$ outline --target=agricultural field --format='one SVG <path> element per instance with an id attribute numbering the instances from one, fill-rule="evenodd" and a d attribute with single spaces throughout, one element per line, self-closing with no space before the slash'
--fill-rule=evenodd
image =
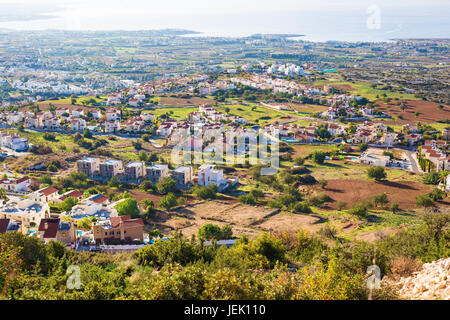
<path id="1" fill-rule="evenodd" d="M 416 124 L 417 122 L 428 123 L 434 126 L 438 124 L 437 121 L 444 121 L 450 119 L 450 107 L 445 105 L 427 101 L 413 100 L 408 100 L 392 101 L 388 103 L 378 100 L 375 104 L 380 105 L 374 109 L 387 113 L 396 120 L 387 120 L 386 123 L 391 124 L 401 125 L 409 123 L 410 124 Z M 406 108 L 403 111 L 400 107 L 403 102 Z"/>
<path id="2" fill-rule="evenodd" d="M 229 109 L 229 114 L 239 116 L 244 118 L 250 122 L 257 122 L 261 125 L 273 123 L 276 121 L 280 122 L 290 120 L 289 116 L 286 116 L 286 114 L 270 108 L 257 105 L 226 104 L 224 105 L 220 105 L 216 107 L 217 110 L 224 113 Z"/>

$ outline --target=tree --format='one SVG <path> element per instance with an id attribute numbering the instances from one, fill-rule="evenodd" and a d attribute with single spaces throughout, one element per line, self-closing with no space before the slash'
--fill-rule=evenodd
<path id="1" fill-rule="evenodd" d="M 153 201 L 149 201 L 146 199 L 144 199 L 141 203 L 144 207 L 145 208 L 144 215 L 148 218 L 155 213 L 155 206 Z"/>
<path id="2" fill-rule="evenodd" d="M 384 168 L 379 166 L 374 166 L 376 167 L 372 167 L 368 168 L 367 173 L 369 178 L 371 178 L 377 181 L 380 181 L 386 178 L 386 176 L 387 176 Z"/>
<path id="3" fill-rule="evenodd" d="M 254 205 L 256 204 L 256 200 L 254 196 L 251 194 L 243 194 L 238 197 L 238 199 L 241 203 L 249 205 Z"/>
<path id="4" fill-rule="evenodd" d="M 149 192 L 149 191 L 153 191 L 155 188 L 154 184 L 150 181 L 149 180 L 145 180 L 140 184 L 139 188 L 144 191 Z"/>
<path id="5" fill-rule="evenodd" d="M 432 192 L 428 193 L 428 196 L 434 201 L 439 201 L 443 200 L 446 196 L 446 194 L 443 190 L 436 188 L 434 188 Z"/>
<path id="6" fill-rule="evenodd" d="M 223 226 L 222 229 L 222 239 L 226 240 L 228 239 L 232 239 L 233 237 L 233 231 L 231 226 L 227 224 L 228 225 Z"/>
<path id="7" fill-rule="evenodd" d="M 381 205 L 383 208 L 388 202 L 389 204 L 389 200 L 386 193 L 382 193 L 378 195 L 374 195 L 372 199 L 375 206 Z"/>
<path id="8" fill-rule="evenodd" d="M 394 202 L 393 204 L 392 202 L 391 209 L 392 213 L 395 214 L 399 211 L 400 211 L 400 208 L 398 203 Z"/>
<path id="9" fill-rule="evenodd" d="M 69 197 L 71 196 L 67 197 L 61 202 L 60 207 L 61 211 L 66 212 L 70 211 L 78 202 L 78 199 L 74 197 Z"/>
<path id="10" fill-rule="evenodd" d="M 223 235 L 221 230 L 219 226 L 212 224 L 206 224 L 198 230 L 198 235 L 199 239 L 204 240 L 210 240 L 214 239 L 217 240 L 221 240 Z"/>
<path id="11" fill-rule="evenodd" d="M 138 156 L 138 157 L 140 161 L 144 161 L 144 162 L 148 160 L 148 156 L 146 152 L 142 151 L 141 151 Z"/>
<path id="12" fill-rule="evenodd" d="M 428 207 L 434 207 L 435 205 L 434 201 L 427 195 L 420 195 L 416 197 L 416 206 L 421 207 L 427 208 Z"/>
<path id="13" fill-rule="evenodd" d="M 347 203 L 343 201 L 339 201 L 337 204 L 337 207 L 339 211 L 342 211 L 347 205 Z"/>
<path id="14" fill-rule="evenodd" d="M 442 212 L 438 210 L 429 209 L 425 209 L 425 210 L 421 217 L 424 222 L 425 222 L 426 230 L 430 235 L 430 236 L 434 238 L 437 243 L 441 237 L 445 232 L 447 226 L 450 222 L 450 214 L 445 211 Z"/>
<path id="15" fill-rule="evenodd" d="M 81 229 L 88 230 L 92 229 L 92 222 L 89 218 L 85 217 L 77 221 L 77 227 Z"/>
<path id="16" fill-rule="evenodd" d="M 217 186 L 218 185 L 212 184 L 207 187 L 196 185 L 193 189 L 193 194 L 197 197 L 204 200 L 209 199 L 214 199 L 218 196 L 216 194 L 218 189 Z"/>
<path id="17" fill-rule="evenodd" d="M 176 196 L 172 193 L 170 193 L 160 199 L 158 206 L 161 208 L 168 210 L 172 209 L 174 207 L 178 205 Z"/>
<path id="18" fill-rule="evenodd" d="M 42 175 L 41 177 L 40 175 L 39 182 L 42 184 L 52 185 L 53 183 L 53 182 L 50 176 L 46 175 Z"/>
<path id="19" fill-rule="evenodd" d="M 298 157 L 294 158 L 294 161 L 295 165 L 300 166 L 304 164 L 305 159 L 302 157 Z"/>
<path id="20" fill-rule="evenodd" d="M 440 177 L 439 173 L 435 172 L 430 172 L 423 178 L 423 182 L 426 184 L 432 185 L 436 185 L 438 184 L 441 177 Z"/>
<path id="21" fill-rule="evenodd" d="M 92 139 L 92 135 L 91 131 L 86 128 L 85 130 L 84 128 L 83 137 L 88 139 Z"/>
<path id="22" fill-rule="evenodd" d="M 52 164 L 47 167 L 47 171 L 53 172 L 57 172 L 58 170 L 58 168 L 53 164 Z"/>
<path id="23" fill-rule="evenodd" d="M 119 217 L 120 216 L 124 216 L 129 215 L 133 218 L 138 218 L 140 215 L 140 211 L 138 207 L 138 203 L 136 199 L 130 198 L 127 199 L 118 203 L 115 207 L 115 208 L 118 212 Z"/>
<path id="24" fill-rule="evenodd" d="M 258 189 L 252 189 L 250 192 L 250 194 L 256 199 L 265 197 L 264 196 L 264 192 L 262 190 Z"/>
<path id="25" fill-rule="evenodd" d="M 172 178 L 168 177 L 164 177 L 158 181 L 156 185 L 156 189 L 158 193 L 164 195 L 164 194 L 173 193 L 177 191 L 176 183 Z"/>
<path id="26" fill-rule="evenodd" d="M 358 147 L 359 151 L 363 152 L 367 150 L 368 148 L 368 144 L 366 143 L 360 143 Z"/>
<path id="27" fill-rule="evenodd" d="M 366 217 L 368 212 L 368 209 L 366 205 L 367 204 L 361 203 L 354 205 L 348 212 L 353 215 L 355 215 L 362 218 Z"/>
<path id="28" fill-rule="evenodd" d="M 120 182 L 118 178 L 116 176 L 112 176 L 114 177 L 111 177 L 108 183 L 109 186 L 111 187 L 118 188 L 120 186 Z"/>
<path id="29" fill-rule="evenodd" d="M 326 155 L 327 154 L 321 151 L 316 151 L 312 154 L 312 158 L 313 162 L 314 162 L 318 164 L 323 164 L 325 160 Z"/>
<path id="30" fill-rule="evenodd" d="M 142 143 L 139 141 L 137 140 L 132 142 L 133 147 L 137 150 L 141 150 L 142 148 Z"/>

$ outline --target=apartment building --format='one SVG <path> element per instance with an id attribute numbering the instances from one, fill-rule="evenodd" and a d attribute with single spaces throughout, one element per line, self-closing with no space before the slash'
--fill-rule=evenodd
<path id="1" fill-rule="evenodd" d="M 89 178 L 98 174 L 100 170 L 100 160 L 101 159 L 88 157 L 88 158 L 83 159 L 77 161 L 77 171 L 85 173 Z"/>
<path id="2" fill-rule="evenodd" d="M 186 187 L 190 185 L 193 185 L 194 181 L 194 179 L 193 168 L 189 166 L 181 166 L 177 168 L 172 172 L 172 177 L 175 181 L 177 185 L 177 187 L 182 187 L 180 188 Z"/>
<path id="3" fill-rule="evenodd" d="M 124 169 L 122 161 L 118 160 L 113 160 L 109 159 L 111 160 L 107 160 L 100 164 L 100 177 L 103 178 L 108 179 L 114 176 L 118 176 L 123 174 L 124 173 Z"/>
<path id="4" fill-rule="evenodd" d="M 164 164 L 156 164 L 146 168 L 146 179 L 151 181 L 155 184 L 162 178 L 163 178 L 169 175 L 169 172 L 168 165 Z"/>
<path id="5" fill-rule="evenodd" d="M 130 162 L 125 166 L 124 175 L 125 179 L 131 181 L 139 181 L 143 179 L 146 173 L 145 170 L 145 166 L 143 162 Z"/>

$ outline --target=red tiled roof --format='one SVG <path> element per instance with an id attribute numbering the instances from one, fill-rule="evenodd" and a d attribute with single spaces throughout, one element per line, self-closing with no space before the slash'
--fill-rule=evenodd
<path id="1" fill-rule="evenodd" d="M 119 226 L 121 221 L 127 226 L 130 227 L 141 225 L 143 226 L 144 224 L 143 220 L 141 218 L 135 219 L 131 219 L 131 216 L 127 215 L 129 216 L 111 217 L 110 219 L 111 225 L 114 229 L 115 228 Z"/>
<path id="2" fill-rule="evenodd" d="M 8 229 L 10 219 L 0 219 L 0 234 L 6 233 L 7 229 Z"/>
<path id="3" fill-rule="evenodd" d="M 48 187 L 46 188 L 41 190 L 38 192 L 46 196 L 47 196 L 56 192 L 58 192 L 58 190 L 56 188 L 52 187 Z"/>
<path id="4" fill-rule="evenodd" d="M 64 200 L 68 197 L 73 197 L 78 198 L 83 196 L 83 193 L 80 192 L 76 190 L 73 190 L 68 193 L 64 195 L 59 198 L 60 200 Z"/>
<path id="5" fill-rule="evenodd" d="M 59 227 L 60 219 L 41 219 L 41 220 L 38 231 L 43 231 L 44 233 L 43 238 L 46 239 L 51 239 L 56 238 L 57 233 Z"/>
<path id="6" fill-rule="evenodd" d="M 25 181 L 30 180 L 28 177 L 22 177 L 22 178 L 15 180 L 15 182 L 13 183 L 17 184 L 21 183 Z"/>

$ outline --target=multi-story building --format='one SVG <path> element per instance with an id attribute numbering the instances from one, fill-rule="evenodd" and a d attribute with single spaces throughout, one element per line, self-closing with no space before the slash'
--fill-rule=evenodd
<path id="1" fill-rule="evenodd" d="M 124 175 L 125 179 L 131 181 L 139 181 L 143 179 L 145 175 L 145 166 L 143 162 L 130 162 L 125 166 Z"/>
<path id="2" fill-rule="evenodd" d="M 72 119 L 70 123 L 71 123 L 71 130 L 74 131 L 84 131 L 86 128 L 86 122 L 85 120 L 80 118 L 75 118 L 77 119 Z"/>
<path id="3" fill-rule="evenodd" d="M 177 168 L 172 172 L 172 177 L 175 181 L 178 187 L 186 187 L 193 184 L 194 177 L 193 172 L 193 168 L 189 166 L 181 166 Z"/>
<path id="4" fill-rule="evenodd" d="M 88 157 L 77 161 L 77 171 L 85 173 L 88 177 L 92 177 L 98 174 L 100 170 L 100 159 L 96 158 Z"/>
<path id="5" fill-rule="evenodd" d="M 120 109 L 111 109 L 106 111 L 106 120 L 109 121 L 120 121 L 121 119 L 121 113 Z"/>
<path id="6" fill-rule="evenodd" d="M 155 184 L 162 178 L 163 178 L 169 175 L 168 165 L 164 164 L 156 164 L 146 168 L 146 179 L 151 181 Z"/>
<path id="7" fill-rule="evenodd" d="M 121 216 L 119 217 L 111 217 L 109 220 L 99 221 L 93 226 L 93 232 L 94 238 L 97 243 L 101 243 L 105 241 L 117 240 L 122 241 L 129 241 L 138 240 L 143 241 L 143 230 L 144 224 L 141 218 L 137 219 L 133 219 L 129 216 Z"/>
<path id="8" fill-rule="evenodd" d="M 223 179 L 223 170 L 217 170 L 214 165 L 203 165 L 199 167 L 198 174 L 198 184 L 201 186 L 208 186 L 212 184 L 216 184 L 219 188 L 220 190 L 221 185 L 225 184 L 226 182 L 227 181 Z"/>
<path id="9" fill-rule="evenodd" d="M 113 160 L 109 159 L 111 160 L 107 160 L 100 164 L 100 177 L 103 178 L 108 179 L 114 176 L 118 176 L 123 174 L 124 170 L 123 166 L 122 161 L 118 160 Z"/>

